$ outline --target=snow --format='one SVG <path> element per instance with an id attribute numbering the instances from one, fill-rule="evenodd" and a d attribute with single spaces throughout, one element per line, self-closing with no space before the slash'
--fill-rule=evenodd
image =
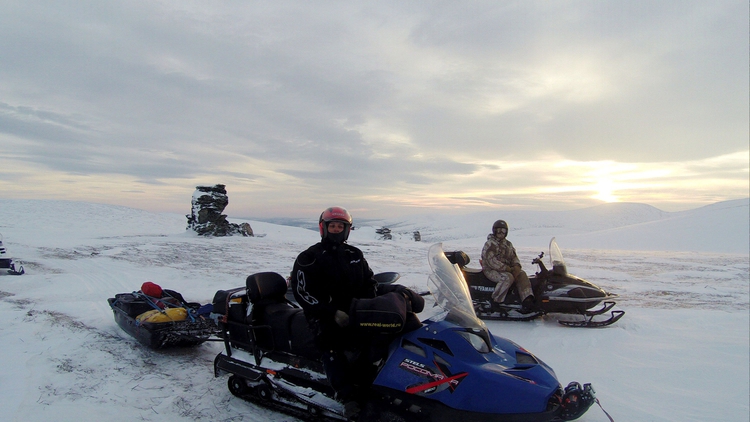
<path id="1" fill-rule="evenodd" d="M 750 267 L 747 198 L 678 213 L 666 213 L 642 204 L 614 204 L 571 212 L 494 212 L 460 217 L 433 215 L 378 222 L 353 230 L 349 242 L 363 249 L 374 271 L 400 271 L 402 284 L 424 290 L 429 272 L 426 257 L 430 244 L 443 242 L 445 250 L 465 250 L 474 265 L 493 220 L 505 218 L 511 226 L 510 235 L 528 272 L 535 271 L 529 261 L 546 248 L 554 235 L 563 252 L 569 271 L 619 295 L 618 308 L 627 312 L 616 325 L 598 330 L 561 327 L 552 316 L 530 322 L 486 322 L 492 333 L 509 338 L 551 365 L 564 385 L 573 380 L 592 383 L 603 408 L 617 421 L 747 421 L 750 414 L 750 319 Z M 207 343 L 193 348 L 157 351 L 142 346 L 117 326 L 105 299 L 117 293 L 135 291 L 146 280 L 180 292 L 189 300 L 208 304 L 217 290 L 242 286 L 247 275 L 264 270 L 288 274 L 298 253 L 319 239 L 316 231 L 249 220 L 257 237 L 202 238 L 186 231 L 186 216 L 89 203 L 0 199 L 0 230 L 8 255 L 24 265 L 27 273 L 22 276 L 0 275 L 0 314 L 6 322 L 0 332 L 3 350 L 0 362 L 0 403 L 5 421 L 82 420 L 141 421 L 290 421 L 294 419 L 234 398 L 226 388 L 226 377 L 214 378 L 212 365 L 222 343 Z M 595 404 L 579 421 L 609 421 Z M 380 240 L 374 230 L 386 224 L 393 230 L 393 241 Z M 423 242 L 414 242 L 412 231 L 420 230 Z"/>

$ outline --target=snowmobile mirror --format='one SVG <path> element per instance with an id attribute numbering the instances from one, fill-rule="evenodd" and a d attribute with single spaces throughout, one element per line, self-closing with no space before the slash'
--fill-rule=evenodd
<path id="1" fill-rule="evenodd" d="M 377 282 L 379 284 L 392 284 L 400 278 L 400 274 L 397 272 L 384 272 L 373 275 L 373 277 Z"/>

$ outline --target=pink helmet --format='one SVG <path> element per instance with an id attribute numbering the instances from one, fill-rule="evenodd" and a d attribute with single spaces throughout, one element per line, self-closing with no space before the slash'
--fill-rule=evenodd
<path id="1" fill-rule="evenodd" d="M 324 239 L 328 238 L 338 243 L 342 243 L 347 240 L 350 232 L 353 220 L 351 216 L 347 210 L 341 207 L 328 207 L 321 215 L 319 221 L 319 227 L 321 238 Z M 340 234 L 332 235 L 329 236 L 328 229 L 328 223 L 332 221 L 339 221 L 344 223 L 345 227 L 344 231 Z"/>

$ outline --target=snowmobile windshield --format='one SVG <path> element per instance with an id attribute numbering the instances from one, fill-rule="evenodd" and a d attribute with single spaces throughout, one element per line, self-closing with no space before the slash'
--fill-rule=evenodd
<path id="1" fill-rule="evenodd" d="M 549 255 L 551 263 L 551 267 L 554 274 L 565 275 L 567 272 L 565 263 L 563 258 L 562 253 L 556 242 L 556 239 L 553 237 L 550 242 L 549 249 Z"/>
<path id="2" fill-rule="evenodd" d="M 468 329 L 482 331 L 487 331 L 486 325 L 476 317 L 467 284 L 464 279 L 459 267 L 448 260 L 442 249 L 442 242 L 429 247 L 428 259 L 432 272 L 428 281 L 428 286 L 437 306 L 443 309 L 444 313 L 443 319 Z"/>

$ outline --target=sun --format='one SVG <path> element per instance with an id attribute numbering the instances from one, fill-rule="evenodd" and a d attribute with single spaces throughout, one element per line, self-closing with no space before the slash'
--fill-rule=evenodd
<path id="1" fill-rule="evenodd" d="M 591 197 L 608 203 L 619 202 L 619 198 L 614 194 L 615 190 L 614 185 L 611 180 L 600 180 L 596 185 L 595 189 L 598 193 Z"/>

